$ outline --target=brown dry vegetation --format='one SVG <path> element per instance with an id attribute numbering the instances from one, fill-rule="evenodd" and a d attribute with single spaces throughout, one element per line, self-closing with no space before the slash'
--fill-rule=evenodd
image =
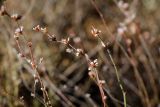
<path id="1" fill-rule="evenodd" d="M 46 88 L 46 92 L 50 100 L 53 107 L 103 107 L 105 102 L 106 106 L 111 107 L 124 107 L 124 100 L 121 88 L 118 86 L 122 85 L 126 94 L 126 98 L 127 107 L 160 107 L 160 13 L 160 0 L 126 0 L 124 1 L 130 5 L 126 10 L 137 16 L 125 26 L 127 30 L 121 34 L 120 23 L 124 23 L 124 20 L 131 17 L 125 17 L 124 12 L 111 0 L 7 0 L 3 3 L 1 0 L 0 4 L 5 6 L 7 11 L 12 15 L 16 13 L 22 15 L 22 19 L 17 22 L 12 20 L 6 16 L 0 17 L 0 107 L 43 107 L 45 104 L 42 88 L 43 84 Z M 20 26 L 23 26 L 25 38 L 32 43 L 32 52 L 35 62 L 38 66 L 37 70 L 40 77 L 38 81 L 42 81 L 42 83 L 35 84 L 34 71 L 34 67 L 21 58 L 18 57 L 19 49 L 17 46 L 14 36 L 15 29 Z M 83 49 L 83 53 L 87 53 L 90 59 L 86 61 L 86 55 L 75 56 L 75 53 L 67 53 L 66 50 L 68 46 L 61 43 L 48 40 L 46 33 L 36 32 L 32 30 L 37 24 L 48 29 L 49 34 L 55 35 L 57 40 L 61 40 L 64 38 L 70 38 L 70 44 L 77 49 Z M 19 41 L 22 50 L 29 59 L 30 57 L 30 51 L 23 37 L 20 36 Z M 95 74 L 87 69 L 91 67 L 91 61 L 97 59 L 98 59 L 98 66 L 96 66 L 96 72 L 100 80 L 91 76 L 95 76 Z M 93 26 L 101 31 L 97 38 L 92 35 Z M 102 41 L 108 45 L 105 47 L 101 46 Z M 117 77 L 116 68 L 118 72 L 120 80 L 117 81 Z M 35 97 L 31 96 L 34 89 L 36 93 Z M 43 61 L 39 64 L 43 57 Z M 107 98 L 103 100 L 106 95 Z"/>

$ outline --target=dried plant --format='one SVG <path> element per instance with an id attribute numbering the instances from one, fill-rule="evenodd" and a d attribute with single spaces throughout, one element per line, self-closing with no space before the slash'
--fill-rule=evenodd
<path id="1" fill-rule="evenodd" d="M 155 26 L 159 26 L 158 20 L 159 16 L 156 11 L 156 5 L 153 1 L 152 7 L 143 8 L 146 6 L 146 0 L 138 1 L 139 0 L 127 1 L 121 0 L 105 1 L 87 0 L 77 1 L 64 0 L 62 1 L 43 1 L 37 2 L 36 0 L 26 1 L 21 1 L 18 5 L 11 1 L 4 1 L 0 1 L 0 16 L 4 16 L 0 20 L 0 35 L 5 35 L 0 37 L 0 65 L 3 65 L 0 68 L 0 88 L 0 104 L 2 107 L 23 106 L 35 106 L 56 107 L 60 106 L 69 107 L 89 107 L 87 106 L 97 107 L 101 106 L 106 107 L 132 107 L 136 106 L 151 107 L 157 107 L 159 104 L 159 63 L 159 56 L 160 52 L 159 45 L 160 41 L 159 37 L 154 35 L 159 35 L 159 29 Z M 12 13 L 11 9 L 17 10 L 22 14 Z M 18 6 L 18 7 L 11 6 L 13 5 Z"/>

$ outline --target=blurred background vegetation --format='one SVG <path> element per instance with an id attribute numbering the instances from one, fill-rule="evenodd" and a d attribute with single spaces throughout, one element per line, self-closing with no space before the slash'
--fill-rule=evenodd
<path id="1" fill-rule="evenodd" d="M 24 26 L 24 30 L 28 40 L 33 41 L 34 55 L 37 63 L 42 56 L 44 60 L 38 69 L 45 84 L 46 84 L 48 93 L 54 107 L 60 107 L 64 106 L 68 107 L 57 94 L 57 90 L 59 90 L 77 107 L 98 107 L 102 106 L 101 97 L 97 86 L 89 77 L 87 63 L 83 57 L 76 57 L 72 54 L 66 53 L 66 47 L 56 43 L 50 43 L 44 34 L 36 33 L 31 29 L 38 24 L 42 26 L 46 26 L 52 34 L 56 35 L 58 39 L 70 37 L 75 47 L 84 49 L 92 59 L 98 59 L 99 65 L 98 69 L 100 77 L 106 81 L 105 89 L 112 95 L 112 97 L 107 94 L 107 103 L 109 107 L 120 107 L 124 105 L 118 103 L 115 99 L 123 102 L 123 98 L 114 71 L 114 69 L 106 51 L 101 48 L 98 44 L 98 40 L 90 34 L 91 26 L 94 26 L 102 31 L 101 37 L 106 43 L 110 42 L 110 47 L 111 53 L 118 68 L 123 85 L 127 95 L 127 103 L 132 107 L 160 107 L 160 29 L 160 0 L 137 0 L 136 4 L 137 5 L 132 6 L 132 10 L 136 12 L 135 22 L 140 23 L 142 36 L 145 43 L 145 47 L 141 41 L 138 34 L 130 33 L 132 32 L 127 33 L 127 38 L 132 41 L 131 49 L 134 57 L 134 61 L 144 83 L 149 100 L 147 104 L 143 103 L 146 97 L 140 94 L 140 90 L 134 74 L 134 68 L 128 60 L 113 38 L 106 30 L 98 13 L 92 4 L 90 0 L 6 0 L 4 4 L 10 13 L 17 13 L 23 16 L 19 24 Z M 33 84 L 34 79 L 30 72 L 30 66 L 17 58 L 17 48 L 13 37 L 14 31 L 17 25 L 5 16 L 0 18 L 0 107 L 43 107 L 42 100 L 42 93 L 39 88 L 36 90 L 37 94 L 36 98 L 31 97 L 31 93 L 34 83 Z M 113 0 L 95 0 L 98 7 L 103 15 L 107 25 L 114 36 L 116 34 L 119 23 L 123 21 L 124 16 Z M 117 36 L 115 37 L 125 50 L 127 53 L 127 48 L 124 40 Z M 124 0 L 130 5 L 136 0 Z M 24 44 L 23 48 L 26 53 L 29 53 L 27 48 Z M 131 25 L 129 29 L 133 29 Z"/>

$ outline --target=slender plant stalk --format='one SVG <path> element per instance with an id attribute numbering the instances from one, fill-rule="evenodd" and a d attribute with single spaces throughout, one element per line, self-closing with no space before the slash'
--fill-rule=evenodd
<path id="1" fill-rule="evenodd" d="M 119 86 L 122 92 L 123 96 L 124 103 L 124 107 L 127 107 L 126 94 L 126 92 L 125 92 L 122 84 L 121 83 L 119 75 L 118 70 L 116 66 L 112 56 L 108 48 L 107 50 L 108 54 L 114 67 L 117 79 L 117 80 L 119 84 Z"/>
<path id="2" fill-rule="evenodd" d="M 119 86 L 121 89 L 123 95 L 124 107 L 127 107 L 126 93 L 124 90 L 120 80 L 117 68 L 111 54 L 108 48 L 107 51 L 109 55 L 110 58 L 115 70 L 116 75 L 119 85 Z M 104 19 L 104 16 L 103 15 L 97 6 L 95 2 L 95 0 L 91 0 L 92 3 L 99 15 L 103 23 L 104 24 L 107 31 L 111 36 L 112 38 L 113 36 L 113 35 L 110 31 Z M 98 37 L 100 40 L 103 47 L 107 47 L 106 46 L 103 41 L 98 34 Z"/>
<path id="3" fill-rule="evenodd" d="M 107 52 L 112 63 L 115 70 L 116 76 L 118 83 L 123 95 L 124 107 L 127 107 L 126 92 L 124 90 L 123 85 L 122 85 L 118 71 L 118 70 L 112 56 L 109 49 L 107 47 Z M 100 37 L 99 35 L 97 36 L 101 42 L 102 46 L 105 47 L 106 47 L 105 43 L 103 41 Z"/>

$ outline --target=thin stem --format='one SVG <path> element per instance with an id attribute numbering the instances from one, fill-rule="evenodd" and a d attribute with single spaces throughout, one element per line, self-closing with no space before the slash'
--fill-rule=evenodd
<path id="1" fill-rule="evenodd" d="M 122 92 L 123 96 L 124 103 L 124 107 L 127 107 L 126 94 L 126 92 L 125 92 L 122 84 L 121 83 L 119 75 L 118 70 L 116 66 L 112 56 L 108 48 L 107 51 L 109 55 L 110 58 L 115 70 L 116 75 L 119 85 L 120 88 Z"/>
<path id="2" fill-rule="evenodd" d="M 118 83 L 123 95 L 124 107 L 127 107 L 126 92 L 124 90 L 122 83 L 121 83 L 119 75 L 118 70 L 112 56 L 109 49 L 107 48 L 107 52 L 112 63 L 114 67 L 117 79 Z M 98 40 L 99 38 L 103 47 L 106 47 L 105 43 L 104 42 L 98 34 L 97 38 L 98 36 Z"/>
<path id="3" fill-rule="evenodd" d="M 36 65 L 34 60 L 33 53 L 31 47 L 29 47 L 30 57 L 31 57 L 32 67 L 34 71 L 36 67 L 34 66 Z"/>
<path id="4" fill-rule="evenodd" d="M 124 105 L 124 107 L 127 107 L 126 96 L 126 94 L 120 81 L 117 68 L 113 59 L 110 53 L 109 49 L 107 49 L 107 51 L 111 60 L 115 70 L 117 79 L 123 95 Z M 106 23 L 103 15 L 99 9 L 95 2 L 95 0 L 91 0 L 92 4 L 95 8 L 101 18 L 102 21 L 107 31 L 112 38 L 113 36 L 113 35 L 109 29 L 109 28 Z M 104 45 L 104 43 L 102 39 L 101 39 L 99 35 L 98 36 L 98 37 L 101 41 L 103 47 L 106 47 L 106 45 Z"/>
<path id="5" fill-rule="evenodd" d="M 16 42 L 16 44 L 20 53 L 23 54 L 22 51 L 21 46 L 20 48 L 19 40 L 15 40 Z"/>
<path id="6" fill-rule="evenodd" d="M 100 80 L 98 74 L 97 69 L 94 69 L 93 73 L 94 71 L 96 74 L 96 78 L 97 84 L 99 88 L 101 96 L 102 101 L 103 103 L 103 107 L 107 107 L 106 106 L 105 98 L 106 100 L 105 96 L 106 97 L 103 90 L 101 83 L 100 85 Z"/>

